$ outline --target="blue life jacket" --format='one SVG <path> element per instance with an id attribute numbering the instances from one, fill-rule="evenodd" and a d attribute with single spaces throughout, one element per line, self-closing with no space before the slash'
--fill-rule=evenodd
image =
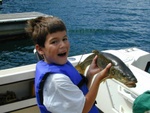
<path id="1" fill-rule="evenodd" d="M 69 77 L 74 84 L 76 85 L 80 84 L 83 79 L 83 78 L 78 72 L 72 65 L 69 61 L 65 64 L 64 65 L 48 64 L 42 60 L 38 62 L 36 66 L 36 70 L 35 83 L 35 92 L 38 106 L 39 106 L 41 113 L 50 113 L 43 104 L 43 89 L 44 83 L 48 75 L 52 74 L 53 73 L 62 73 Z M 88 88 L 86 84 L 85 83 L 80 87 L 80 91 L 81 89 L 83 93 L 85 96 L 88 92 Z M 94 104 L 89 113 L 99 113 L 98 108 L 94 105 L 96 104 Z"/>

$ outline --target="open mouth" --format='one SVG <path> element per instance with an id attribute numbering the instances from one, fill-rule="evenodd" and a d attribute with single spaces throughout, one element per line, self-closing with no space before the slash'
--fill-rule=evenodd
<path id="1" fill-rule="evenodd" d="M 65 52 L 66 53 L 61 53 L 57 55 L 61 57 L 67 56 L 65 55 L 68 53 Z"/>
<path id="2" fill-rule="evenodd" d="M 129 82 L 125 84 L 127 85 L 125 86 L 132 87 L 136 87 L 136 83 L 134 82 Z"/>

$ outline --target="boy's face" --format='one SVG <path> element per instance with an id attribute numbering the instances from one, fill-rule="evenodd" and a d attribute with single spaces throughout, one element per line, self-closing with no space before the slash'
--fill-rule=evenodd
<path id="1" fill-rule="evenodd" d="M 67 34 L 66 31 L 58 31 L 58 32 L 50 34 L 47 35 L 45 43 L 45 47 L 39 47 L 41 48 L 40 51 L 44 57 L 45 62 L 50 63 L 48 64 L 52 63 L 55 63 L 61 65 L 65 64 L 67 61 L 68 53 L 69 55 L 70 44 L 68 40 Z"/>

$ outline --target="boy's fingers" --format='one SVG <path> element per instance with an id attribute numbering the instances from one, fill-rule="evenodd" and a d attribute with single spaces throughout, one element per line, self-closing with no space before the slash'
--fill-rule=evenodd
<path id="1" fill-rule="evenodd" d="M 102 71 L 101 73 L 106 76 L 107 76 L 107 74 L 111 66 L 111 63 L 109 63 Z"/>
<path id="2" fill-rule="evenodd" d="M 110 63 L 106 66 L 106 70 L 109 70 L 111 66 L 111 63 Z"/>
<path id="3" fill-rule="evenodd" d="M 97 60 L 97 55 L 96 55 L 93 60 L 94 60 L 95 63 Z"/>

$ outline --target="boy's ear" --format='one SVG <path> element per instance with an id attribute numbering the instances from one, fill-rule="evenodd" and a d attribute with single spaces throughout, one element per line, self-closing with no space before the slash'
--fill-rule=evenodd
<path id="1" fill-rule="evenodd" d="M 37 51 L 40 55 L 43 55 L 44 54 L 43 51 L 42 47 L 37 44 L 36 43 L 35 47 Z"/>

